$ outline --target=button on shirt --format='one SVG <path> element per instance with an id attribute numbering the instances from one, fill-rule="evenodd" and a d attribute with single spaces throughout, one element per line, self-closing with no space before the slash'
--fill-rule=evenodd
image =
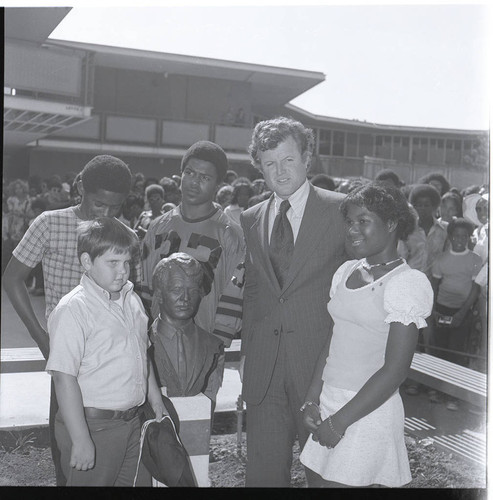
<path id="1" fill-rule="evenodd" d="M 125 410 L 144 402 L 147 389 L 147 349 L 150 344 L 147 334 L 148 319 L 140 299 L 133 290 L 133 285 L 129 280 L 121 291 L 123 298 L 123 308 L 110 298 L 110 294 L 99 286 L 84 273 L 78 286 L 71 292 L 63 297 L 48 319 L 48 330 L 50 338 L 50 353 L 46 368 L 47 372 L 58 371 L 76 377 L 81 390 L 84 406 L 115 410 Z"/>
<path id="2" fill-rule="evenodd" d="M 310 189 L 308 180 L 306 180 L 299 189 L 288 198 L 291 207 L 286 214 L 291 225 L 294 241 L 296 243 L 297 236 L 299 232 Z M 280 209 L 283 199 L 275 194 L 274 199 L 270 204 L 269 211 L 268 227 L 269 241 L 270 243 L 270 237 L 272 233 L 275 218 Z"/>

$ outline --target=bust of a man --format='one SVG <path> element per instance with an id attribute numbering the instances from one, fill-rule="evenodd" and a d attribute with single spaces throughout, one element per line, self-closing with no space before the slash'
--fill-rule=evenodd
<path id="1" fill-rule="evenodd" d="M 222 380 L 216 370 L 218 357 L 223 351 L 223 343 L 216 336 L 195 325 L 194 318 L 204 294 L 203 286 L 204 276 L 201 264 L 188 254 L 180 252 L 158 261 L 153 273 L 153 288 L 155 292 L 155 299 L 159 305 L 160 314 L 153 324 L 151 330 L 151 341 L 153 345 L 151 355 L 160 385 L 166 388 L 166 395 L 170 397 L 185 396 L 193 396 L 202 392 L 214 401 Z"/>

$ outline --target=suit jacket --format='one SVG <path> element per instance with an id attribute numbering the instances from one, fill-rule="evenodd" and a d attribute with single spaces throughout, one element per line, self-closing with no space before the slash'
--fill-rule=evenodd
<path id="1" fill-rule="evenodd" d="M 330 286 L 334 272 L 347 258 L 344 247 L 345 232 L 343 219 L 338 207 L 345 195 L 311 186 L 300 228 L 296 241 L 288 276 L 281 290 L 269 258 L 268 217 L 269 207 L 273 197 L 243 212 L 241 222 L 246 242 L 245 277 L 242 340 L 242 353 L 245 357 L 243 380 L 243 398 L 247 403 L 259 404 L 265 396 L 272 374 L 279 346 L 281 327 L 286 342 L 288 365 L 292 368 L 299 396 L 304 398 L 310 383 L 317 358 L 331 330 L 331 320 L 327 310 Z"/>

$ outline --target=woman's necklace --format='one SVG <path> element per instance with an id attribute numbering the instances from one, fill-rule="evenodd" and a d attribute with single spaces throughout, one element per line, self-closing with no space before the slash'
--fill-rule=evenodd
<path id="1" fill-rule="evenodd" d="M 387 266 L 395 263 L 399 261 L 404 260 L 400 257 L 389 262 L 374 264 L 372 265 L 368 263 L 366 259 L 362 262 L 359 268 L 362 279 L 367 283 L 371 283 L 375 280 L 371 270 L 375 268 Z"/>

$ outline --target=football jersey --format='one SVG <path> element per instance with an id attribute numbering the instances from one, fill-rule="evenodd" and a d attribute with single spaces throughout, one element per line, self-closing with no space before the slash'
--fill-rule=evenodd
<path id="1" fill-rule="evenodd" d="M 202 299 L 194 323 L 217 336 L 229 347 L 232 340 L 241 327 L 244 257 L 245 249 L 240 227 L 235 227 L 234 223 L 219 209 L 206 218 L 191 220 L 184 217 L 179 206 L 152 221 L 143 242 L 142 255 L 142 299 L 152 302 L 151 312 L 154 319 L 159 312 L 159 305 L 153 301 L 152 277 L 153 271 L 158 262 L 176 252 L 185 252 L 201 262 L 204 272 L 205 295 Z"/>

